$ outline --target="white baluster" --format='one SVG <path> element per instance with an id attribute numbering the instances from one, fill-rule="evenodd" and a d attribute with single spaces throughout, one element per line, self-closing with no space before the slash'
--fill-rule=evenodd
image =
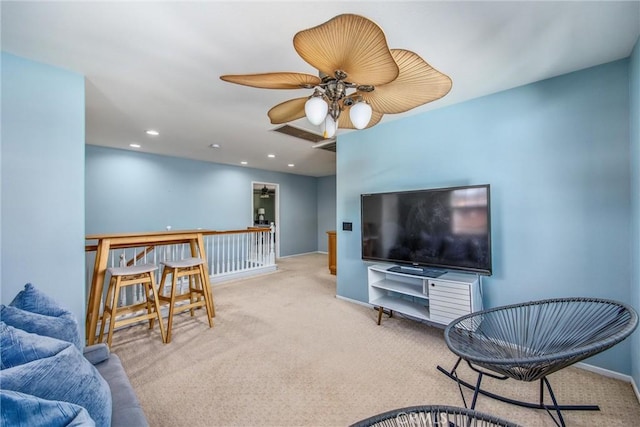
<path id="1" fill-rule="evenodd" d="M 259 236 L 259 247 L 260 249 L 259 264 L 261 267 L 264 263 L 265 241 L 264 243 L 264 233 L 265 232 L 261 231 L 258 236 Z"/>
<path id="2" fill-rule="evenodd" d="M 270 228 L 269 237 L 270 255 L 269 264 L 274 266 L 275 262 L 275 236 L 276 238 L 275 229 L 275 223 L 272 222 Z"/>
<path id="3" fill-rule="evenodd" d="M 242 238 L 242 254 L 243 270 L 247 269 L 248 254 L 247 249 L 247 233 L 243 233 Z"/>
<path id="4" fill-rule="evenodd" d="M 209 267 L 209 272 L 208 272 L 210 276 L 214 274 L 213 267 L 213 244 L 212 235 L 209 235 L 205 236 L 205 242 L 206 242 L 205 246 L 207 253 L 207 263 Z"/>
<path id="5" fill-rule="evenodd" d="M 119 257 L 119 267 L 125 267 L 126 265 L 126 254 L 124 249 L 123 248 L 122 252 Z M 121 288 L 119 298 L 120 305 L 123 305 L 125 302 L 125 291 L 124 293 L 125 288 Z"/>
<path id="6" fill-rule="evenodd" d="M 226 234 L 222 236 L 224 236 L 223 251 L 223 265 L 224 271 L 225 273 L 229 271 L 229 246 L 228 242 L 229 240 L 229 236 L 230 235 Z"/>
<path id="7" fill-rule="evenodd" d="M 222 235 L 216 235 L 216 242 L 217 246 L 216 255 L 217 260 L 216 265 L 216 273 L 219 274 L 221 273 L 220 260 L 220 236 Z"/>
<path id="8" fill-rule="evenodd" d="M 232 249 L 233 255 L 233 271 L 237 271 L 238 268 L 237 263 L 237 235 L 233 233 L 232 237 L 232 241 L 233 245 Z"/>
<path id="9" fill-rule="evenodd" d="M 237 271 L 237 250 L 236 235 L 231 233 L 230 238 L 231 262 L 232 262 L 231 271 L 233 272 Z"/>

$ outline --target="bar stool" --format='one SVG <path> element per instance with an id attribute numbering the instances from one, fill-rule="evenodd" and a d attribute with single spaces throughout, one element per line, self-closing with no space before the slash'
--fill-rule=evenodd
<path id="1" fill-rule="evenodd" d="M 109 316 L 109 329 L 107 337 L 107 346 L 111 346 L 113 332 L 116 327 L 133 323 L 143 320 L 149 320 L 149 328 L 153 329 L 153 320 L 157 318 L 159 322 L 162 341 L 166 343 L 166 336 L 160 313 L 160 304 L 158 298 L 158 293 L 155 286 L 154 272 L 159 268 L 153 264 L 142 264 L 133 266 L 115 267 L 107 269 L 111 276 L 103 311 L 99 337 L 99 342 L 102 342 L 106 323 Z M 145 301 L 138 303 L 118 307 L 119 297 L 121 288 L 138 284 L 144 285 L 144 291 Z M 137 313 L 137 315 L 120 320 L 116 320 L 116 316 L 128 313 Z M 141 310 L 147 313 L 139 314 Z"/>
<path id="2" fill-rule="evenodd" d="M 205 307 L 208 319 L 209 327 L 213 327 L 214 307 L 212 296 L 205 276 L 204 259 L 191 257 L 175 261 L 167 261 L 161 262 L 164 266 L 158 294 L 158 300 L 169 303 L 169 309 L 166 340 L 167 343 L 171 342 L 171 338 L 173 318 L 176 309 L 180 312 L 190 309 L 192 317 L 194 314 L 194 308 L 201 307 Z M 180 294 L 176 294 L 178 285 L 178 278 L 188 276 L 188 291 Z M 172 275 L 172 281 L 170 295 L 163 295 L 166 277 L 170 274 Z M 189 300 L 189 303 L 176 307 L 176 301 Z"/>

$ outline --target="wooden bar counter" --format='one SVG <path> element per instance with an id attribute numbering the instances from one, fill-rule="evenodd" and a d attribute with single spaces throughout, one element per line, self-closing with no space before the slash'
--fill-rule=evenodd
<path id="1" fill-rule="evenodd" d="M 209 271 L 203 237 L 203 233 L 210 230 L 177 230 L 169 231 L 105 234 L 86 235 L 87 244 L 86 249 L 87 253 L 95 250 L 96 254 L 87 306 L 86 327 L 87 344 L 92 346 L 95 342 L 100 309 L 100 303 L 104 285 L 110 249 L 117 249 L 139 247 L 152 247 L 156 245 L 189 244 L 192 257 L 198 257 L 204 259 L 205 277 L 204 289 L 211 294 L 209 279 Z"/>

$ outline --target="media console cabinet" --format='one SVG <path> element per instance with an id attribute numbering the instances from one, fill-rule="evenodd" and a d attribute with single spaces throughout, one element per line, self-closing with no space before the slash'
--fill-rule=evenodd
<path id="1" fill-rule="evenodd" d="M 378 325 L 380 325 L 383 311 L 385 309 L 437 324 L 446 326 L 453 320 L 459 317 L 482 309 L 482 300 L 480 291 L 479 276 L 475 274 L 458 272 L 446 272 L 438 277 L 429 277 L 407 272 L 389 270 L 390 268 L 399 269 L 393 265 L 370 265 L 368 269 L 368 288 L 369 304 L 378 307 Z"/>

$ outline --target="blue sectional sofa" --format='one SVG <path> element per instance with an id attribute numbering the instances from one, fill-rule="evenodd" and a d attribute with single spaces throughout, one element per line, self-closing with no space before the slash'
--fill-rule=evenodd
<path id="1" fill-rule="evenodd" d="M 0 402 L 1 414 L 0 425 L 39 427 L 68 426 L 129 427 L 148 426 L 147 420 L 119 358 L 103 344 L 85 347 L 76 320 L 73 315 L 31 284 L 27 284 L 8 306 L 0 305 Z"/>
<path id="2" fill-rule="evenodd" d="M 95 344 L 84 349 L 84 354 L 87 359 L 92 362 L 95 367 L 100 374 L 106 381 L 110 387 L 112 402 L 112 409 L 111 426 L 115 427 L 119 426 L 128 427 L 148 426 L 147 420 L 133 388 L 118 356 L 114 353 L 110 353 L 106 344 Z"/>

